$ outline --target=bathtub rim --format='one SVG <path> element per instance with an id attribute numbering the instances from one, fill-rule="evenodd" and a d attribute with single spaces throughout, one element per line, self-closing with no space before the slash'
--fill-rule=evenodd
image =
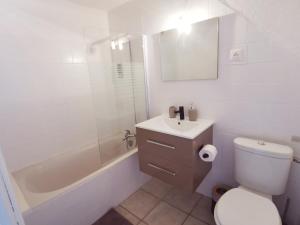
<path id="1" fill-rule="evenodd" d="M 54 191 L 43 193 L 37 193 L 22 189 L 16 180 L 14 176 L 12 176 L 12 178 L 16 184 L 15 191 L 16 193 L 18 189 L 20 189 L 22 196 L 19 195 L 17 200 L 23 214 L 25 215 L 33 211 L 37 208 L 44 204 L 46 204 L 50 201 L 53 201 L 58 198 L 65 193 L 67 193 L 71 192 L 77 188 L 77 187 L 85 184 L 101 173 L 117 164 L 130 157 L 138 153 L 138 149 L 137 147 L 121 155 L 115 159 L 108 163 L 103 165 L 102 167 L 85 177 L 63 188 Z M 25 191 L 31 195 L 36 197 L 40 197 L 43 199 L 37 204 L 32 205 L 26 200 L 25 195 L 24 191 Z M 25 201 L 28 204 L 20 204 Z M 23 207 L 20 206 L 25 206 Z"/>

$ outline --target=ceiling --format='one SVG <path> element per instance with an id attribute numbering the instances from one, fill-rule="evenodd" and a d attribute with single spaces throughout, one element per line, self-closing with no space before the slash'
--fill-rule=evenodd
<path id="1" fill-rule="evenodd" d="M 68 0 L 70 1 L 79 4 L 83 6 L 89 7 L 96 8 L 103 10 L 109 10 L 116 7 L 121 5 L 131 0 Z"/>

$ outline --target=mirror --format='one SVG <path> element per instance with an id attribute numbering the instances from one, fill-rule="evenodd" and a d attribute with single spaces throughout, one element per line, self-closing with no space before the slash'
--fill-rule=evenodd
<path id="1" fill-rule="evenodd" d="M 199 79 L 204 80 L 213 79 L 217 79 L 218 75 L 218 18 L 215 18 L 189 25 L 186 25 L 191 27 L 189 27 L 181 32 L 177 29 L 170 30 L 159 33 L 159 39 L 161 63 L 162 74 L 162 78 L 164 81 L 179 80 L 194 80 Z"/>

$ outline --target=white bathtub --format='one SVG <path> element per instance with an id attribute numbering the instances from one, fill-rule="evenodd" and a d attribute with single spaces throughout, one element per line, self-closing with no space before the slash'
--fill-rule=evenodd
<path id="1" fill-rule="evenodd" d="M 137 154 L 137 148 L 130 151 L 124 151 L 124 154 L 112 160 L 101 161 L 101 156 L 97 147 L 93 147 L 79 152 L 64 154 L 57 156 L 46 161 L 23 169 L 12 174 L 14 179 L 18 198 L 23 211 L 24 218 L 27 225 L 90 225 L 105 213 L 108 209 L 117 205 L 149 179 L 147 176 L 139 172 Z M 116 151 L 123 151 L 121 148 Z"/>

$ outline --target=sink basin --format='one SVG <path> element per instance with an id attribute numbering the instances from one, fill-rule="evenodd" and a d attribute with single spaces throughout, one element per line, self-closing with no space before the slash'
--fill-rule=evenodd
<path id="1" fill-rule="evenodd" d="M 214 121 L 206 119 L 200 119 L 196 121 L 182 120 L 177 119 L 179 118 L 169 118 L 168 115 L 161 115 L 148 120 L 143 122 L 136 125 L 137 128 L 140 128 L 149 130 L 159 132 L 176 136 L 189 139 L 193 139 L 211 126 L 213 125 Z"/>
<path id="2" fill-rule="evenodd" d="M 183 120 L 174 119 L 172 118 L 162 117 L 162 122 L 166 124 L 169 128 L 182 132 L 191 130 L 197 127 L 198 125 L 198 123 L 193 121 Z"/>

